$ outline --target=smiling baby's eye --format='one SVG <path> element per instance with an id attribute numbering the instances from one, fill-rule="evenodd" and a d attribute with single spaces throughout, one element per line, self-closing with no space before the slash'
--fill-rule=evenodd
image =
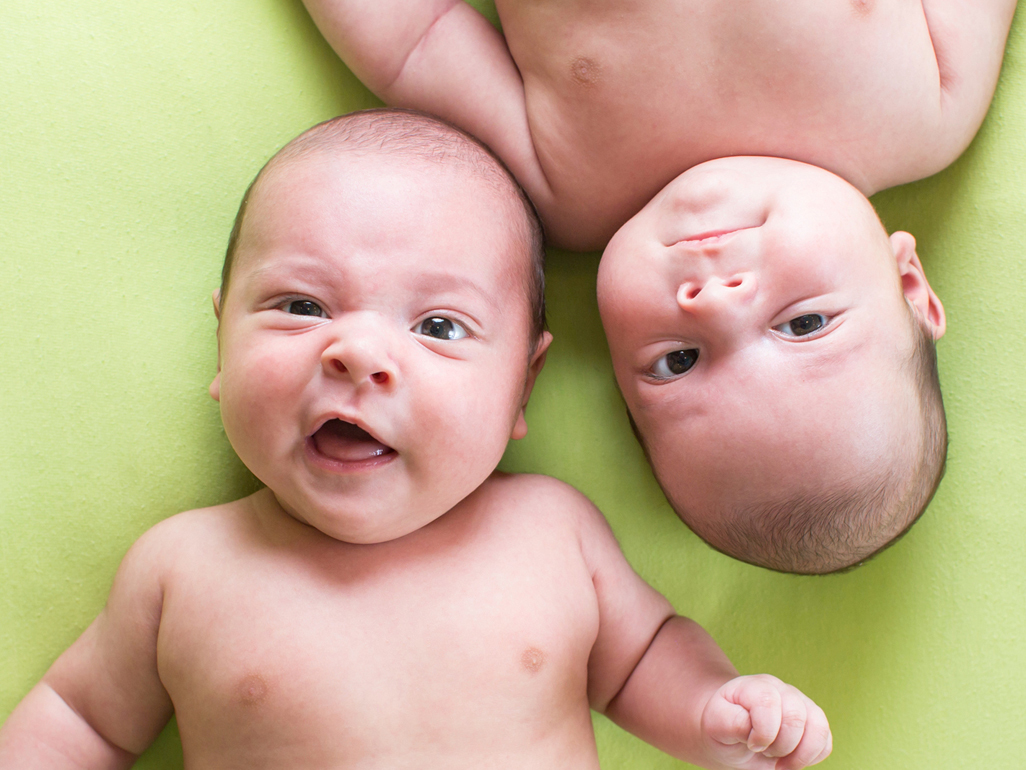
<path id="1" fill-rule="evenodd" d="M 777 331 L 786 336 L 800 337 L 808 335 L 821 329 L 827 324 L 828 320 L 823 314 L 811 313 L 813 314 L 805 314 L 773 327 Z"/>
<path id="2" fill-rule="evenodd" d="M 464 327 L 458 323 L 446 318 L 440 317 L 431 317 L 424 320 L 415 327 L 415 333 L 441 340 L 458 340 L 467 337 L 468 333 Z"/>
<path id="3" fill-rule="evenodd" d="M 662 356 L 652 365 L 651 372 L 657 379 L 671 379 L 686 373 L 694 366 L 698 359 L 700 352 L 696 349 L 686 349 L 673 351 Z"/>
<path id="4" fill-rule="evenodd" d="M 317 303 L 310 300 L 297 300 L 286 302 L 283 307 L 286 312 L 290 314 L 305 316 L 327 317 L 326 313 Z"/>

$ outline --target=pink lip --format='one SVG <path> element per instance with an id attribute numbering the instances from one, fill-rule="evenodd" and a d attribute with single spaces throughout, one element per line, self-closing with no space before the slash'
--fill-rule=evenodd
<path id="1" fill-rule="evenodd" d="M 308 460 L 314 465 L 330 472 L 340 474 L 368 472 L 391 463 L 399 454 L 393 449 L 389 448 L 381 454 L 369 458 L 358 460 L 340 460 L 329 457 L 320 452 L 313 437 L 308 436 L 305 443 L 305 450 Z"/>
<path id="2" fill-rule="evenodd" d="M 398 456 L 396 450 L 384 443 L 355 419 L 336 415 L 329 415 L 319 421 L 316 429 L 307 438 L 305 444 L 306 455 L 313 464 L 332 473 L 355 473 L 372 470 L 387 464 Z"/>
<path id="3" fill-rule="evenodd" d="M 674 243 L 685 243 L 695 245 L 710 245 L 718 243 L 735 234 L 746 230 L 757 229 L 760 225 L 755 226 L 731 229 L 717 230 L 712 230 L 682 238 Z"/>

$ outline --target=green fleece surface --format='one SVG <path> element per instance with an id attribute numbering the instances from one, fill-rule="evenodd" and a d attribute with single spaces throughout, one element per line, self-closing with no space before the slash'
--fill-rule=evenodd
<path id="1" fill-rule="evenodd" d="M 4 104 L 0 111 L 0 415 L 0 718 L 6 715 L 101 609 L 117 565 L 128 546 L 152 524 L 181 510 L 228 501 L 257 488 L 228 445 L 206 386 L 215 372 L 215 325 L 210 299 L 237 204 L 248 181 L 271 153 L 300 130 L 339 113 L 378 104 L 323 43 L 298 0 L 143 3 L 2 1 L 0 51 Z M 949 329 L 938 350 L 951 435 L 947 477 L 924 519 L 897 545 L 854 573 L 820 578 L 778 575 L 735 562 L 710 550 L 679 522 L 664 501 L 630 433 L 606 352 L 594 298 L 597 255 L 550 254 L 548 299 L 554 344 L 529 408 L 530 436 L 508 450 L 504 469 L 546 472 L 578 486 L 604 510 L 635 569 L 711 632 L 743 672 L 771 672 L 800 687 L 826 709 L 835 735 L 835 751 L 823 768 L 861 770 L 1026 767 L 1021 744 L 1026 671 L 1026 444 L 1026 294 L 1022 245 L 1026 240 L 1026 22 L 1021 15 L 1012 31 L 996 100 L 975 142 L 953 167 L 931 179 L 880 195 L 876 200 L 888 228 L 913 231 L 930 278 L 947 308 Z M 682 766 L 597 716 L 599 751 L 606 768 L 668 768 Z M 149 768 L 181 767 L 181 751 L 172 725 L 137 765 Z"/>

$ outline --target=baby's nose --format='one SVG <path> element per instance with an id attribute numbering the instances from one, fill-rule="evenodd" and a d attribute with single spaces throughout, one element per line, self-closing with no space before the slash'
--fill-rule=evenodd
<path id="1" fill-rule="evenodd" d="M 348 364 L 339 358 L 331 358 L 328 363 L 337 373 L 348 375 L 357 384 L 364 381 L 368 381 L 378 385 L 387 385 L 393 383 L 395 378 L 394 373 L 390 371 L 391 367 L 384 365 L 379 368 L 376 364 L 365 366 L 360 362 L 348 357 Z"/>
<path id="2" fill-rule="evenodd" d="M 677 303 L 681 309 L 690 312 L 714 311 L 718 309 L 728 309 L 747 304 L 754 298 L 757 290 L 757 280 L 753 273 L 737 273 L 725 277 L 719 276 L 712 276 L 703 279 L 683 281 L 678 288 L 676 296 Z"/>
<path id="3" fill-rule="evenodd" d="M 384 334 L 378 334 L 364 325 L 360 327 L 342 330 L 322 352 L 322 364 L 328 376 L 348 378 L 355 385 L 368 384 L 393 388 L 397 382 L 398 372 L 389 350 L 389 346 Z"/>

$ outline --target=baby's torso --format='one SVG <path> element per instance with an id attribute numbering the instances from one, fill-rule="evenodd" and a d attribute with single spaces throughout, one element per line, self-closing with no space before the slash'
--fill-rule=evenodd
<path id="1" fill-rule="evenodd" d="M 732 155 L 774 155 L 810 162 L 833 171 L 867 192 L 927 175 L 947 165 L 964 148 L 964 135 L 943 125 L 937 60 L 921 0 L 732 0 L 619 0 L 496 0 L 507 42 L 524 79 L 530 125 L 535 148 L 563 217 L 589 231 L 594 248 L 674 177 L 702 161 Z"/>
<path id="2" fill-rule="evenodd" d="M 158 648 L 160 677 L 173 700 L 188 767 L 329 767 L 334 768 L 469 767 L 524 768 L 597 768 L 586 690 L 588 657 L 598 624 L 594 592 L 571 527 L 511 509 L 497 512 L 465 504 L 415 535 L 382 546 L 344 546 L 289 522 L 267 528 L 236 520 L 184 562 L 190 568 L 176 571 L 165 589 Z"/>

